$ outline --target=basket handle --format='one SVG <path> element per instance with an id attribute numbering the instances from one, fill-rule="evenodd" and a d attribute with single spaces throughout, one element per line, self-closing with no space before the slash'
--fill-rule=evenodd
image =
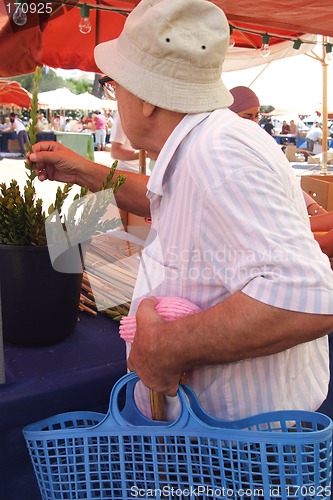
<path id="1" fill-rule="evenodd" d="M 207 428 L 206 424 L 198 419 L 189 405 L 186 394 L 180 385 L 177 395 L 180 405 L 180 409 L 178 417 L 175 421 L 169 422 L 153 420 L 149 419 L 142 414 L 136 405 L 134 398 L 134 392 L 135 386 L 139 379 L 135 372 L 130 372 L 118 380 L 113 387 L 110 398 L 109 410 L 104 421 L 100 424 L 99 428 L 106 426 L 112 426 L 113 430 L 115 425 L 120 428 L 127 428 L 131 427 L 136 428 L 139 426 L 143 428 L 151 428 L 152 426 L 158 430 L 158 428 L 164 429 L 168 428 L 187 429 L 192 429 Z M 119 408 L 119 397 L 120 393 L 126 386 L 126 397 L 125 406 L 121 411 Z"/>
<path id="2" fill-rule="evenodd" d="M 288 430 L 292 421 L 302 422 L 307 422 L 313 425 L 312 433 L 318 432 L 319 434 L 333 428 L 333 423 L 330 418 L 322 413 L 304 410 L 278 410 L 257 414 L 237 420 L 229 421 L 220 419 L 209 414 L 201 405 L 193 389 L 189 385 L 185 384 L 182 388 L 187 397 L 192 411 L 199 420 L 211 427 L 231 432 L 233 430 L 237 432 L 241 430 L 244 436 L 246 431 L 250 432 L 253 439 L 260 436 L 263 431 L 259 427 L 265 428 L 271 423 L 281 422 L 281 432 L 273 432 L 272 438 L 272 430 L 270 439 L 280 439 L 290 440 L 290 434 Z M 303 434 L 302 429 L 298 429 L 298 432 L 293 432 L 292 438 L 295 440 L 302 439 Z M 306 432 L 309 433 L 309 427 Z M 266 429 L 266 436 L 268 431 Z"/>

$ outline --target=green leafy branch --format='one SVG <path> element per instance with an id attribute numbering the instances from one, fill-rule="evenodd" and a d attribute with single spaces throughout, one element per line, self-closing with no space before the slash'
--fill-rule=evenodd
<path id="1" fill-rule="evenodd" d="M 45 225 L 47 216 L 42 208 L 42 200 L 37 197 L 34 182 L 36 178 L 35 165 L 25 162 L 27 174 L 27 179 L 22 195 L 16 180 L 12 180 L 8 188 L 5 183 L 0 184 L 0 244 L 13 245 L 43 246 L 47 244 Z M 74 202 L 72 210 L 70 207 L 68 218 L 78 232 L 85 228 L 89 217 L 89 225 L 97 231 L 112 229 L 119 224 L 121 220 L 102 221 L 101 218 L 110 202 L 112 194 L 126 181 L 124 175 L 119 175 L 115 181 L 112 181 L 117 162 L 115 162 L 101 188 L 103 195 L 97 197 L 95 203 L 91 200 L 86 201 L 87 188 L 81 188 L 80 194 L 73 199 L 82 198 L 83 210 L 79 221 L 77 221 L 77 209 L 81 205 Z M 30 126 L 28 132 L 29 142 L 26 146 L 26 151 L 31 151 L 32 146 L 36 143 L 38 114 L 38 86 L 41 75 L 41 68 L 37 66 L 34 77 L 34 84 L 31 101 Z M 58 187 L 54 203 L 48 208 L 48 215 L 57 211 L 66 231 L 66 219 L 62 214 L 63 206 L 73 186 L 72 184 L 65 184 L 63 188 Z M 76 238 L 80 238 L 79 233 Z"/>

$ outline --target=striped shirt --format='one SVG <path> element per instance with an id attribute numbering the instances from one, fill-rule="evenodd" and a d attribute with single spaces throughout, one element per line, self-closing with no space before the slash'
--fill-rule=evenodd
<path id="1" fill-rule="evenodd" d="M 151 205 L 152 231 L 156 231 L 157 237 L 152 237 L 146 247 L 135 290 L 131 313 L 135 312 L 139 298 L 143 296 L 172 296 L 185 298 L 205 309 L 239 291 L 261 302 L 283 309 L 310 313 L 333 314 L 333 276 L 328 259 L 321 251 L 311 232 L 307 212 L 299 182 L 284 155 L 271 137 L 256 124 L 240 118 L 229 110 L 218 110 L 211 113 L 187 115 L 174 130 L 161 150 L 148 184 L 148 195 Z M 203 366 L 187 373 L 188 379 L 206 410 L 222 419 L 233 420 L 262 412 L 280 409 L 299 409 L 316 410 L 326 397 L 329 377 L 327 336 L 270 356 L 248 359 L 225 365 Z M 139 386 L 136 391 L 137 405 L 149 416 L 149 403 L 145 389 Z M 173 419 L 177 413 L 177 398 L 168 398 L 168 418 Z"/>

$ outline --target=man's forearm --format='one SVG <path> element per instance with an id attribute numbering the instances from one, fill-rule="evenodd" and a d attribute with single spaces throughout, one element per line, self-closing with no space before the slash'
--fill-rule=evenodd
<path id="1" fill-rule="evenodd" d="M 139 159 L 139 151 L 126 149 L 122 144 L 116 142 L 112 142 L 111 145 L 111 155 L 112 157 L 122 161 L 134 161 Z"/>
<path id="2" fill-rule="evenodd" d="M 117 191 L 115 196 L 118 208 L 135 214 L 140 216 L 149 217 L 150 215 L 150 208 L 149 201 L 146 195 L 147 188 L 147 184 L 149 177 L 144 175 L 131 172 L 116 170 L 113 179 L 114 180 L 121 174 L 126 177 L 126 181 Z M 77 183 L 82 186 L 86 186 L 93 192 L 99 191 L 109 172 L 109 167 L 99 164 L 94 164 L 92 168 L 91 161 L 87 161 L 87 169 L 85 165 L 81 165 L 80 172 L 77 179 Z"/>
<path id="3" fill-rule="evenodd" d="M 118 190 L 115 196 L 118 208 L 137 215 L 139 216 L 148 217 L 150 216 L 150 205 L 149 200 L 146 195 L 147 189 L 147 184 L 149 177 L 145 175 L 132 172 L 123 171 L 116 171 L 116 175 L 123 174 L 126 178 L 125 182 Z"/>
<path id="4" fill-rule="evenodd" d="M 333 331 L 333 316 L 301 313 L 286 310 L 270 306 L 249 297 L 241 292 L 238 292 L 209 309 L 176 321 L 165 322 L 155 314 L 149 302 L 144 300 L 137 313 L 137 330 L 128 361 L 129 368 L 136 371 L 144 384 L 159 392 L 171 395 L 176 393 L 180 373 L 205 365 L 226 364 L 246 359 L 270 355 L 286 350 L 296 345 L 316 339 Z"/>
<path id="5" fill-rule="evenodd" d="M 296 345 L 310 341 L 329 333 L 333 330 L 333 316 L 312 314 L 290 311 L 268 305 L 251 298 L 240 291 L 209 309 L 200 313 L 197 318 L 193 316 L 182 320 L 176 325 L 179 333 L 183 331 L 183 336 L 186 346 L 178 361 L 188 352 L 185 369 L 207 364 L 231 363 L 245 359 L 271 355 L 288 349 Z M 172 327 L 171 323 L 166 325 L 165 340 Z"/>

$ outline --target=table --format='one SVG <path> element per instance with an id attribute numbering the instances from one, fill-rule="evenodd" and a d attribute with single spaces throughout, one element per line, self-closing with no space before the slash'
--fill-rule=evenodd
<path id="1" fill-rule="evenodd" d="M 278 134 L 280 135 L 275 135 L 273 136 L 275 140 L 278 144 L 288 144 L 292 143 L 296 144 L 296 136 L 292 134 Z"/>
<path id="2" fill-rule="evenodd" d="M 16 139 L 17 137 L 17 136 L 16 132 L 1 132 L 0 135 L 0 151 L 3 152 L 8 152 L 8 140 L 11 139 Z"/>
<path id="3" fill-rule="evenodd" d="M 64 341 L 56 345 L 46 347 L 34 348 L 5 345 L 6 384 L 0 386 L 0 498 L 7 500 L 38 500 L 40 496 L 30 459 L 22 433 L 22 428 L 29 423 L 63 412 L 81 410 L 106 411 L 112 386 L 120 377 L 126 373 L 125 344 L 118 334 L 118 324 L 100 313 L 95 318 L 87 313 L 80 313 L 78 323 L 73 334 Z"/>
<path id="4" fill-rule="evenodd" d="M 0 151 L 3 152 L 8 152 L 8 141 L 9 139 L 13 140 L 17 139 L 17 135 L 16 132 L 1 132 L 0 135 Z M 36 141 L 38 142 L 45 141 L 54 141 L 56 140 L 55 135 L 53 131 L 47 131 L 43 132 L 38 132 L 36 137 Z"/>
<path id="5" fill-rule="evenodd" d="M 61 132 L 63 131 L 46 131 L 37 133 L 36 142 L 47 141 L 57 141 L 63 144 L 70 149 L 71 149 L 84 157 L 94 161 L 94 138 L 93 134 L 89 133 Z M 8 152 L 8 140 L 13 140 L 18 138 L 16 132 L 0 132 L 0 152 Z"/>
<path id="6" fill-rule="evenodd" d="M 300 137 L 296 138 L 296 137 L 289 134 L 285 135 L 279 134 L 281 135 L 274 135 L 273 137 L 278 144 L 285 145 L 292 143 L 296 144 L 296 147 L 299 149 L 303 148 L 306 149 L 306 138 L 304 137 Z M 327 145 L 328 149 L 333 147 L 333 141 L 332 139 L 328 139 L 328 143 Z"/>
<path id="7" fill-rule="evenodd" d="M 56 140 L 60 143 L 84 157 L 94 161 L 94 142 L 93 135 L 89 133 L 85 133 L 67 132 L 55 131 Z"/>

